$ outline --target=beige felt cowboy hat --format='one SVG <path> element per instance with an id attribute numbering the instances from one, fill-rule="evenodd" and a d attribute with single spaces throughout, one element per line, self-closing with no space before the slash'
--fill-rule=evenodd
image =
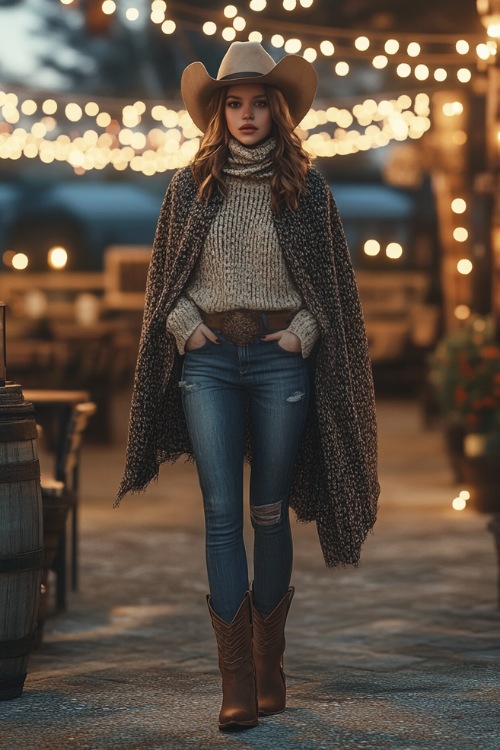
<path id="1" fill-rule="evenodd" d="M 317 75 L 312 65 L 302 57 L 295 55 L 287 55 L 276 64 L 273 59 L 258 42 L 232 42 L 222 61 L 216 79 L 211 77 L 202 62 L 195 62 L 187 66 L 183 73 L 181 81 L 181 92 L 186 108 L 197 127 L 204 133 L 208 125 L 208 105 L 216 90 L 229 85 L 255 83 L 271 85 L 281 90 L 288 104 L 293 121 L 297 126 L 310 109 L 316 91 L 317 83 Z"/>

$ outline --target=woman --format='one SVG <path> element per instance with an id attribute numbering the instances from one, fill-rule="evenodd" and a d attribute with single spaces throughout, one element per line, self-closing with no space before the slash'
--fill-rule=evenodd
<path id="1" fill-rule="evenodd" d="M 147 283 L 145 311 L 132 405 L 126 468 L 117 502 L 129 491 L 141 491 L 158 472 L 160 463 L 186 454 L 195 458 L 203 497 L 206 526 L 206 555 L 210 594 L 207 598 L 218 647 L 223 696 L 219 722 L 220 729 L 257 725 L 259 716 L 284 711 L 286 696 L 283 662 L 285 622 L 291 600 L 292 543 L 289 520 L 289 504 L 303 522 L 315 519 L 326 565 L 357 563 L 363 541 L 375 520 L 378 491 L 376 464 L 376 428 L 372 378 L 359 299 L 341 223 L 328 186 L 310 164 L 294 130 L 310 108 L 316 89 L 315 69 L 301 57 L 290 55 L 276 64 L 257 42 L 234 42 L 225 55 L 215 80 L 199 62 L 188 66 L 182 76 L 182 92 L 186 108 L 204 136 L 192 165 L 178 172 L 172 179 L 160 214 Z M 243 536 L 243 458 L 251 461 L 250 512 L 254 536 L 253 587 L 249 583 Z"/>

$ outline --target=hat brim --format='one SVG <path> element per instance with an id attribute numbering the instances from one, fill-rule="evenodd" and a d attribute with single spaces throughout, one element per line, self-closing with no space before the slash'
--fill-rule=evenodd
<path id="1" fill-rule="evenodd" d="M 195 62 L 186 67 L 181 78 L 181 93 L 187 110 L 196 126 L 204 133 L 209 123 L 208 114 L 208 109 L 210 101 L 216 91 L 221 88 L 234 85 L 256 83 L 274 86 L 282 92 L 288 104 L 291 116 L 296 127 L 300 123 L 311 107 L 317 89 L 317 75 L 312 65 L 302 57 L 295 55 L 287 55 L 279 61 L 273 69 L 267 74 L 220 80 L 211 77 L 202 62 Z"/>

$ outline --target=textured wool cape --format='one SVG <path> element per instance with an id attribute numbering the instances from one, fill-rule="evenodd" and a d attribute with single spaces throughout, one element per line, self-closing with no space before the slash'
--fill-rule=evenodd
<path id="1" fill-rule="evenodd" d="M 315 521 L 325 562 L 329 566 L 358 562 L 362 545 L 375 520 L 378 500 L 376 419 L 372 375 L 361 307 L 351 262 L 338 212 L 329 188 L 322 176 L 311 167 L 296 213 L 285 207 L 274 220 L 279 242 L 291 275 L 308 309 L 318 321 L 320 338 L 311 357 L 312 393 L 306 426 L 294 472 L 290 503 L 300 521 Z M 182 365 L 173 336 L 165 331 L 166 318 L 184 289 L 203 246 L 211 223 L 225 198 L 216 191 L 209 201 L 199 200 L 191 167 L 176 172 L 168 188 L 159 218 L 148 275 L 144 315 L 132 400 L 125 472 L 118 493 L 116 506 L 126 493 L 142 491 L 158 473 L 162 462 L 193 455 L 183 412 L 179 383 Z M 251 463 L 251 430 L 249 426 L 246 457 Z"/>

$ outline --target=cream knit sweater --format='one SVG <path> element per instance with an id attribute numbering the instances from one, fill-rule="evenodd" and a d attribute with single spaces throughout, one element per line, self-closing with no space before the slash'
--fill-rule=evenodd
<path id="1" fill-rule="evenodd" d="M 208 313 L 241 308 L 261 310 L 287 310 L 298 311 L 287 328 L 300 338 L 303 358 L 309 355 L 318 337 L 318 326 L 310 312 L 302 308 L 303 301 L 294 284 L 286 266 L 278 241 L 271 210 L 270 180 L 272 175 L 272 153 L 276 140 L 270 139 L 257 148 L 247 148 L 232 138 L 229 145 L 231 154 L 225 169 L 227 196 L 210 229 L 203 249 L 185 291 L 167 318 L 167 330 L 174 335 L 180 354 L 184 352 L 185 342 L 201 321 L 200 309 Z"/>

